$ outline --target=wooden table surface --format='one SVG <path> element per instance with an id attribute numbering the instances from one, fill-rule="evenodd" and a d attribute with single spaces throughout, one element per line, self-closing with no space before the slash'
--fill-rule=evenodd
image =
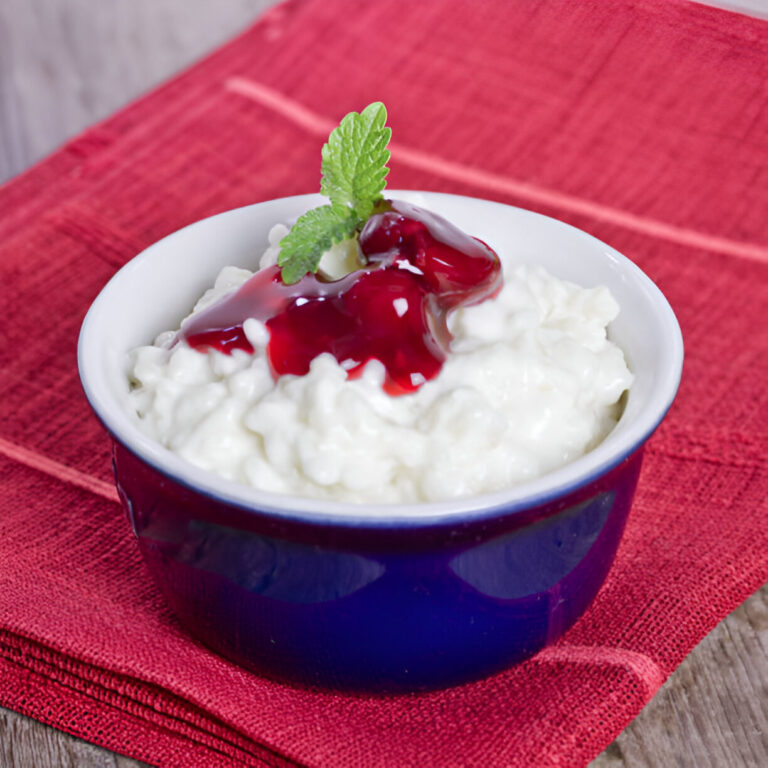
<path id="1" fill-rule="evenodd" d="M 276 0 L 24 0 L 2 0 L 0 7 L 0 181 L 13 177 L 69 138 L 184 67 L 247 25 Z M 706 637 L 624 732 L 591 764 L 591 768 L 631 768 L 666 766 L 701 768 L 740 766 L 768 767 L 768 584 L 744 603 Z M 136 768 L 143 764 L 92 745 L 0 707 L 0 768 L 108 768 Z M 768 18 L 768 0 L 713 1 L 709 3 Z"/>

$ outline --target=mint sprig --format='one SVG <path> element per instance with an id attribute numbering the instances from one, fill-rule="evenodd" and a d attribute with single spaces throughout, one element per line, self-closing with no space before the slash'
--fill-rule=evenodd
<path id="1" fill-rule="evenodd" d="M 389 171 L 387 166 L 390 156 L 387 146 L 391 137 L 391 129 L 385 126 L 387 114 L 385 106 L 379 101 L 368 106 L 359 114 L 353 112 L 346 115 L 338 127 L 333 130 L 322 150 L 322 170 L 321 193 L 329 198 L 334 208 L 351 207 L 362 220 L 370 216 L 375 201 L 380 198 L 385 185 L 385 179 Z"/>
<path id="2" fill-rule="evenodd" d="M 349 237 L 355 232 L 358 222 L 355 212 L 347 207 L 346 214 L 328 204 L 308 211 L 300 217 L 280 243 L 281 249 L 278 259 L 284 284 L 295 283 L 308 273 L 316 271 L 323 253 L 333 245 Z"/>
<path id="3" fill-rule="evenodd" d="M 287 284 L 295 283 L 309 272 L 316 273 L 323 253 L 333 245 L 353 236 L 360 231 L 371 214 L 385 187 L 390 153 L 386 148 L 391 137 L 391 129 L 385 126 L 387 113 L 383 102 L 373 102 L 360 113 L 350 112 L 332 132 L 322 150 L 322 171 L 321 192 L 330 199 L 330 204 L 310 210 L 300 217 L 280 244 L 281 250 L 278 259 L 283 282 Z"/>

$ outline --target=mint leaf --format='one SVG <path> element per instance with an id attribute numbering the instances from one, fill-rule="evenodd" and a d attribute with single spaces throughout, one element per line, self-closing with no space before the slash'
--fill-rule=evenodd
<path id="1" fill-rule="evenodd" d="M 386 166 L 390 156 L 387 146 L 392 130 L 385 126 L 387 111 L 380 101 L 367 106 L 361 113 L 351 112 L 344 117 L 339 126 L 332 131 L 322 150 L 322 171 L 321 192 L 330 199 L 330 204 L 309 211 L 300 217 L 280 244 L 281 250 L 278 260 L 284 284 L 294 284 L 306 274 L 317 270 L 322 254 L 334 244 L 358 234 L 381 198 L 389 170 Z"/>
<path id="2" fill-rule="evenodd" d="M 338 127 L 333 130 L 322 150 L 322 173 L 321 192 L 329 198 L 334 208 L 351 207 L 363 221 L 371 215 L 375 201 L 381 197 L 389 170 L 386 166 L 390 157 L 387 147 L 391 137 L 391 129 L 385 126 L 387 113 L 383 102 L 373 102 L 360 113 L 352 112 L 344 117 Z"/>
<path id="3" fill-rule="evenodd" d="M 284 284 L 293 284 L 309 272 L 316 272 L 323 253 L 333 245 L 353 235 L 360 222 L 354 212 L 347 208 L 341 211 L 329 204 L 308 211 L 301 216 L 280 243 L 281 250 L 278 259 L 278 264 L 281 268 L 281 276 Z"/>

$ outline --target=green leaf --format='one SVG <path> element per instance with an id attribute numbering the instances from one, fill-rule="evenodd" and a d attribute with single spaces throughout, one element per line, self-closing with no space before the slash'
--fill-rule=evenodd
<path id="1" fill-rule="evenodd" d="M 310 211 L 301 216 L 281 243 L 281 250 L 278 261 L 284 283 L 293 284 L 309 272 L 316 272 L 323 253 L 336 243 L 355 235 L 372 214 L 385 186 L 390 154 L 387 148 L 392 132 L 386 126 L 387 110 L 381 102 L 374 102 L 359 113 L 352 112 L 345 116 L 338 127 L 333 130 L 322 150 L 322 173 L 321 192 L 330 199 L 330 204 Z"/>
<path id="2" fill-rule="evenodd" d="M 387 113 L 383 102 L 374 102 L 366 107 L 361 113 L 351 112 L 344 117 L 338 127 L 333 130 L 322 150 L 322 173 L 321 192 L 329 198 L 334 209 L 340 212 L 350 207 L 362 221 L 366 220 L 372 213 L 374 204 L 381 196 L 389 170 L 387 166 L 390 156 L 387 146 L 391 137 L 391 129 L 385 126 Z"/>
<path id="3" fill-rule="evenodd" d="M 341 210 L 330 205 L 325 205 L 308 211 L 301 216 L 280 243 L 281 250 L 278 259 L 278 264 L 281 268 L 281 277 L 285 284 L 295 283 L 308 273 L 316 271 L 323 253 L 333 245 L 353 235 L 360 222 L 354 212 L 348 208 Z"/>

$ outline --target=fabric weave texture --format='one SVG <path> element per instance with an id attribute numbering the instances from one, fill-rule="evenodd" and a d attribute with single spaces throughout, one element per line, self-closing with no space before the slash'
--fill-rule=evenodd
<path id="1" fill-rule="evenodd" d="M 0 280 L 3 290 L 0 462 L 0 703 L 100 745 L 158 765 L 211 766 L 307 765 L 316 766 L 579 766 L 595 756 L 628 724 L 698 641 L 767 579 L 768 307 L 768 26 L 761 21 L 676 0 L 615 2 L 404 0 L 294 0 L 275 8 L 249 30 L 198 65 L 79 137 L 0 190 Z M 249 674 L 199 645 L 181 629 L 148 577 L 111 483 L 108 441 L 82 396 L 76 369 L 76 339 L 86 309 L 110 276 L 143 247 L 192 221 L 239 205 L 318 190 L 321 143 L 341 116 L 376 99 L 387 103 L 394 139 L 389 187 L 439 190 L 499 200 L 552 215 L 586 230 L 628 255 L 661 287 L 681 321 L 687 360 L 678 400 L 648 447 L 637 496 L 613 570 L 591 608 L 556 646 L 493 678 L 451 690 L 410 696 L 370 697 L 301 690 Z"/>

